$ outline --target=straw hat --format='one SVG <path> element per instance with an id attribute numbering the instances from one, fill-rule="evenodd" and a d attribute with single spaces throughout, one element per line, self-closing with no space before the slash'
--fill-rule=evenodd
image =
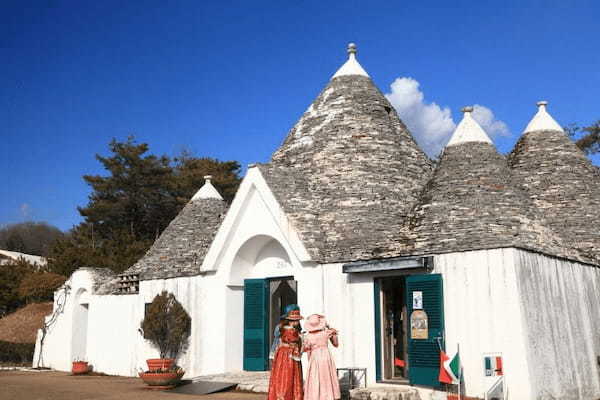
<path id="1" fill-rule="evenodd" d="M 285 317 L 286 320 L 289 320 L 296 321 L 304 319 L 305 318 L 301 316 L 300 311 L 301 310 L 290 310 Z"/>
<path id="2" fill-rule="evenodd" d="M 284 314 L 280 316 L 280 319 L 291 319 L 287 317 L 289 316 L 292 311 L 297 311 L 298 315 L 299 315 L 300 311 L 300 309 L 298 305 L 296 304 L 288 304 L 284 309 Z M 301 318 L 298 319 L 302 319 L 304 318 L 300 316 Z"/>
<path id="3" fill-rule="evenodd" d="M 304 329 L 309 332 L 314 331 L 318 331 L 322 330 L 326 328 L 327 322 L 324 315 L 320 314 L 313 314 L 308 317 L 306 322 L 304 325 Z"/>

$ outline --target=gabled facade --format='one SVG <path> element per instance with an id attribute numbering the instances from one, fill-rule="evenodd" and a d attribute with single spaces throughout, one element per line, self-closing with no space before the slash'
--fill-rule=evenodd
<path id="1" fill-rule="evenodd" d="M 192 334 L 189 349 L 179 361 L 190 377 L 231 371 L 268 369 L 268 351 L 273 329 L 285 305 L 297 302 L 305 315 L 322 312 L 341 333 L 341 347 L 334 350 L 337 367 L 366 367 L 368 384 L 403 384 L 421 388 L 421 399 L 442 388 L 438 380 L 440 348 L 450 355 L 460 351 L 466 396 L 483 398 L 492 387 L 501 383 L 514 399 L 597 399 L 600 395 L 598 360 L 600 349 L 600 268 L 598 224 L 599 178 L 596 168 L 573 145 L 542 107 L 508 159 L 497 153 L 491 140 L 471 116 L 469 107 L 436 166 L 418 147 L 405 125 L 356 59 L 356 48 L 351 44 L 348 59 L 298 121 L 268 163 L 250 166 L 231 205 L 227 208 L 209 180 L 164 232 L 144 257 L 118 278 L 90 270 L 77 270 L 68 282 L 69 292 L 58 290 L 54 309 L 62 312 L 35 353 L 45 366 L 67 370 L 73 357 L 86 358 L 100 372 L 133 376 L 154 353 L 137 331 L 147 303 L 162 290 L 172 291 L 192 317 Z"/>

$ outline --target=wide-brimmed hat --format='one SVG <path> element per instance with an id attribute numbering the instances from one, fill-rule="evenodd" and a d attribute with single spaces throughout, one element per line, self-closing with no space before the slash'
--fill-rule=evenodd
<path id="1" fill-rule="evenodd" d="M 320 314 L 313 314 L 308 317 L 306 322 L 304 324 L 304 329 L 309 332 L 314 331 L 318 331 L 322 330 L 326 328 L 327 322 L 324 315 Z"/>
<path id="2" fill-rule="evenodd" d="M 280 319 L 286 319 L 288 315 L 291 311 L 295 311 L 295 310 L 299 311 L 300 309 L 298 305 L 296 304 L 290 304 L 285 307 L 283 312 L 285 313 L 280 316 Z"/>
<path id="3" fill-rule="evenodd" d="M 289 311 L 285 317 L 285 319 L 290 320 L 301 320 L 305 318 L 302 316 L 301 316 L 299 308 L 294 310 Z"/>

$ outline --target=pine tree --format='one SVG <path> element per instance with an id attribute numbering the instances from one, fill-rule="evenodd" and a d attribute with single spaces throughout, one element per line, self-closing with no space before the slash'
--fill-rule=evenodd
<path id="1" fill-rule="evenodd" d="M 73 228 L 64 239 L 57 241 L 50 253 L 49 270 L 68 277 L 75 269 L 83 267 L 108 268 L 118 273 L 128 268 L 144 255 L 154 241 L 204 183 L 204 175 L 212 175 L 214 184 L 226 200 L 232 199 L 240 182 L 239 174 L 240 166 L 236 161 L 221 161 L 209 158 L 196 158 L 187 151 L 173 159 L 165 155 L 159 157 L 148 153 L 150 147 L 145 143 L 138 143 L 130 136 L 125 142 L 111 141 L 109 147 L 111 154 L 107 156 L 95 155 L 108 173 L 104 175 L 87 175 L 83 178 L 92 188 L 87 206 L 77 208 L 85 221 Z"/>

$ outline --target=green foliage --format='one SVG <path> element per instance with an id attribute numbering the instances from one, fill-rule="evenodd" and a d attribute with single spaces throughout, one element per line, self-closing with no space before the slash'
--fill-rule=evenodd
<path id="1" fill-rule="evenodd" d="M 204 183 L 204 175 L 212 175 L 214 184 L 226 200 L 231 200 L 240 182 L 239 174 L 240 166 L 234 161 L 223 162 L 208 158 L 197 158 L 185 152 L 173 159 L 164 155 L 159 157 L 148 153 L 149 147 L 144 143 L 139 144 L 130 136 L 125 142 L 111 141 L 109 145 L 111 155 L 107 157 L 97 155 L 96 157 L 107 171 L 107 175 L 87 175 L 83 178 L 92 188 L 88 204 L 78 209 L 85 221 L 73 228 L 62 240 L 57 241 L 50 251 L 49 268 L 52 272 L 67 276 L 79 267 L 106 267 L 119 274 L 140 259 L 160 234 Z"/>
<path id="2" fill-rule="evenodd" d="M 34 272 L 25 276 L 22 280 L 19 286 L 18 291 L 19 296 L 27 302 L 35 302 L 52 301 L 54 291 L 60 287 L 66 280 L 65 276 L 60 275 L 50 272 Z"/>
<path id="3" fill-rule="evenodd" d="M 36 267 L 21 259 L 9 262 L 0 266 L 0 317 L 15 310 L 24 304 L 24 300 L 20 296 L 18 290 L 21 283 L 25 276 L 36 271 Z"/>
<path id="4" fill-rule="evenodd" d="M 3 341 L 0 341 L 0 362 L 13 363 L 27 364 L 31 364 L 35 348 L 35 343 L 15 343 Z"/>
<path id="5" fill-rule="evenodd" d="M 600 119 L 591 125 L 586 127 L 580 127 L 574 124 L 565 127 L 565 131 L 572 137 L 576 139 L 575 144 L 588 155 L 596 154 L 600 152 Z"/>
<path id="6" fill-rule="evenodd" d="M 8 225 L 0 229 L 0 249 L 2 249 L 40 256 L 47 256 L 53 243 L 65 235 L 59 229 L 44 222 L 25 222 L 21 223 Z"/>
<path id="7" fill-rule="evenodd" d="M 140 325 L 146 339 L 148 340 L 159 350 L 160 358 L 177 358 L 180 352 L 185 350 L 188 344 L 191 328 L 191 318 L 180 303 L 178 302 L 173 294 L 164 291 L 159 295 L 157 295 L 146 309 L 146 314 Z"/>
<path id="8" fill-rule="evenodd" d="M 51 251 L 48 261 L 48 269 L 55 273 L 69 277 L 76 269 L 85 267 L 92 268 L 107 268 L 118 273 L 132 265 L 144 254 L 152 243 L 152 240 L 138 239 L 126 231 L 114 231 L 112 238 L 103 238 L 92 230 L 92 224 L 83 223 L 76 227 L 62 240 L 56 242 Z"/>

